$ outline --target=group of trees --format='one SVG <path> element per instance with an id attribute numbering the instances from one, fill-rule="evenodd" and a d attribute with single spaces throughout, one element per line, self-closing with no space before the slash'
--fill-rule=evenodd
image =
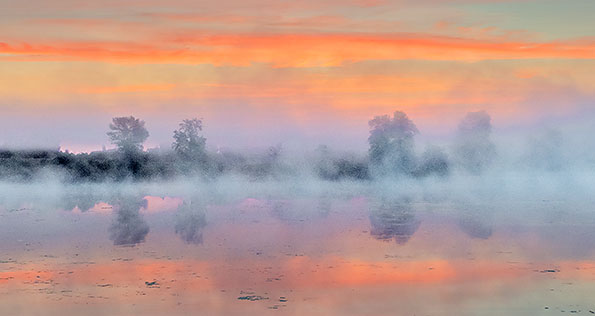
<path id="1" fill-rule="evenodd" d="M 28 180 L 48 169 L 60 170 L 69 180 L 94 181 L 118 181 L 126 179 L 165 179 L 180 175 L 201 175 L 210 177 L 227 172 L 242 174 L 253 180 L 277 177 L 281 174 L 294 174 L 304 170 L 293 170 L 281 162 L 282 149 L 280 145 L 271 147 L 261 155 L 251 156 L 234 152 L 209 153 L 206 148 L 206 138 L 202 136 L 203 122 L 197 118 L 183 120 L 173 132 L 173 141 L 171 151 L 144 150 L 143 144 L 150 137 L 143 120 L 130 116 L 113 118 L 107 133 L 109 141 L 116 146 L 115 150 L 76 154 L 59 151 L 0 151 L 0 178 L 10 178 Z M 420 132 L 404 112 L 397 111 L 391 116 L 387 115 L 377 116 L 370 121 L 369 151 L 367 156 L 335 154 L 326 146 L 320 146 L 316 151 L 311 170 L 322 179 L 335 181 L 343 179 L 364 180 L 382 176 L 409 177 L 446 176 L 456 166 L 475 174 L 481 173 L 491 162 L 495 154 L 495 147 L 490 138 L 491 130 L 491 118 L 485 111 L 467 113 L 459 125 L 454 145 L 449 156 L 445 150 L 436 146 L 427 147 L 419 156 L 416 152 L 415 138 Z"/>
<path id="2" fill-rule="evenodd" d="M 206 139 L 199 134 L 202 130 L 202 122 L 199 118 L 183 120 L 173 134 L 172 151 L 159 152 L 155 151 L 145 151 L 143 145 L 149 136 L 144 121 L 132 116 L 126 117 L 115 117 L 109 125 L 108 138 L 111 143 L 116 146 L 115 150 L 76 154 L 55 150 L 24 150 L 16 151 L 0 150 L 0 178 L 18 180 L 30 180 L 50 171 L 56 171 L 68 181 L 93 181 L 91 182 L 154 179 L 164 179 L 171 178 L 179 174 L 191 175 L 211 172 L 212 166 L 208 164 L 205 145 Z"/>
<path id="3" fill-rule="evenodd" d="M 127 117 L 117 117 L 113 119 L 109 126 L 110 130 L 107 134 L 111 143 L 117 146 L 118 150 L 124 153 L 130 153 L 142 151 L 144 143 L 150 134 L 145 127 L 145 122 L 132 116 Z M 196 118 L 192 119 L 185 119 L 179 125 L 179 129 L 174 130 L 172 147 L 176 153 L 187 160 L 203 162 L 206 160 L 206 139 L 199 134 L 202 130 L 202 120 Z"/>
<path id="4" fill-rule="evenodd" d="M 376 117 L 370 121 L 369 151 L 370 167 L 376 176 L 384 175 L 397 176 L 423 177 L 432 175 L 445 176 L 449 173 L 453 164 L 446 151 L 437 146 L 429 146 L 418 158 L 415 148 L 415 136 L 420 133 L 416 126 L 405 113 L 396 110 L 392 117 L 385 115 Z M 495 154 L 495 147 L 491 140 L 491 117 L 484 111 L 468 113 L 459 124 L 453 151 L 455 165 L 473 174 L 479 174 L 490 164 Z"/>

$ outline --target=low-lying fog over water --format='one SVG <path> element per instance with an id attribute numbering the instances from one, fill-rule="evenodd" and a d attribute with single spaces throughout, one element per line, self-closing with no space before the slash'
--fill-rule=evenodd
<path id="1" fill-rule="evenodd" d="M 595 0 L 129 0 L 0 0 L 0 316 L 122 316 L 235 315 L 494 316 L 595 315 Z"/>
<path id="2" fill-rule="evenodd" d="M 578 173 L 527 175 L 496 173 L 421 180 L 327 181 L 301 178 L 288 181 L 251 181 L 231 176 L 214 180 L 97 184 L 67 184 L 46 180 L 33 183 L 1 183 L 0 206 L 0 314 L 7 315 L 103 315 L 225 314 L 356 315 L 538 315 L 572 313 L 588 315 L 595 313 L 595 212 L 591 192 L 593 177 Z"/>
<path id="3" fill-rule="evenodd" d="M 0 150 L 0 315 L 229 315 L 488 315 L 595 314 L 595 265 L 594 152 L 586 133 L 574 133 L 565 129 L 537 129 L 539 133 L 492 134 L 491 116 L 485 111 L 468 112 L 461 120 L 453 136 L 442 143 L 416 147 L 417 126 L 404 112 L 396 111 L 391 115 L 378 115 L 369 121 L 368 151 L 350 152 L 324 145 L 311 150 L 285 150 L 281 144 L 259 151 L 208 150 L 200 119 L 185 119 L 174 132 L 171 149 L 143 147 L 149 133 L 143 120 L 131 116 L 113 118 L 107 134 L 115 149 L 73 154 L 67 151 L 14 149 Z"/>

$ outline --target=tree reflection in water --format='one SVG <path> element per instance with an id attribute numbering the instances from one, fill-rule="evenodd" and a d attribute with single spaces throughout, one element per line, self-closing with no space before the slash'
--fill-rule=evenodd
<path id="1" fill-rule="evenodd" d="M 468 215 L 459 219 L 458 223 L 458 227 L 467 235 L 472 238 L 483 239 L 489 239 L 492 235 L 492 227 L 489 223 L 485 222 L 476 216 L 472 216 Z"/>
<path id="2" fill-rule="evenodd" d="M 371 235 L 380 240 L 388 240 L 394 238 L 397 244 L 401 245 L 407 243 L 411 237 L 417 230 L 421 222 L 416 218 L 415 213 L 411 205 L 410 199 L 405 197 L 394 200 L 389 200 L 383 199 L 378 203 L 372 206 L 370 211 Z"/>
<path id="3" fill-rule="evenodd" d="M 59 206 L 64 209 L 70 211 L 77 207 L 81 212 L 85 212 L 94 207 L 97 203 L 102 202 L 103 197 L 88 190 L 65 194 L 61 200 Z"/>
<path id="4" fill-rule="evenodd" d="M 192 203 L 189 204 L 185 202 L 179 206 L 176 216 L 175 232 L 177 233 L 184 242 L 191 244 L 201 244 L 203 241 L 203 235 L 202 231 L 206 224 L 206 218 L 204 210 L 204 207 L 199 204 L 190 202 Z"/>
<path id="5" fill-rule="evenodd" d="M 143 207 L 147 208 L 148 202 L 146 199 L 137 197 L 119 197 L 121 198 L 116 198 L 112 204 L 116 213 L 116 217 L 109 230 L 110 232 L 110 239 L 114 241 L 114 245 L 135 245 L 144 241 L 149 231 L 149 226 L 139 212 L 142 206 Z"/>

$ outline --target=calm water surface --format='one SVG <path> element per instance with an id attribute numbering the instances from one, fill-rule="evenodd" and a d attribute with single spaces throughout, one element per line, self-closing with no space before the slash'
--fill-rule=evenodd
<path id="1" fill-rule="evenodd" d="M 595 217 L 591 205 L 544 200 L 480 203 L 449 201 L 423 202 L 409 196 L 339 195 L 322 194 L 313 196 L 245 196 L 218 198 L 193 197 L 187 194 L 159 196 L 140 192 L 102 194 L 90 190 L 60 194 L 50 199 L 26 193 L 0 199 L 0 315 L 185 315 L 193 314 L 388 315 L 522 315 L 595 314 Z"/>

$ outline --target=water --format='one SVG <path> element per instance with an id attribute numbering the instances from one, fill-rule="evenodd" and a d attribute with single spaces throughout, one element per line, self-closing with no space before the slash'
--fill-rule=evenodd
<path id="1" fill-rule="evenodd" d="M 373 194 L 364 190 L 322 190 L 297 194 L 285 194 L 272 190 L 265 194 L 220 193 L 218 188 L 194 190 L 173 187 L 167 190 L 132 185 L 133 189 L 88 187 L 74 190 L 24 186 L 5 195 L 0 201 L 0 315 L 161 315 L 168 314 L 419 315 L 541 315 L 567 313 L 589 315 L 595 313 L 595 214 L 589 202 L 550 200 L 421 199 L 409 194 Z"/>

